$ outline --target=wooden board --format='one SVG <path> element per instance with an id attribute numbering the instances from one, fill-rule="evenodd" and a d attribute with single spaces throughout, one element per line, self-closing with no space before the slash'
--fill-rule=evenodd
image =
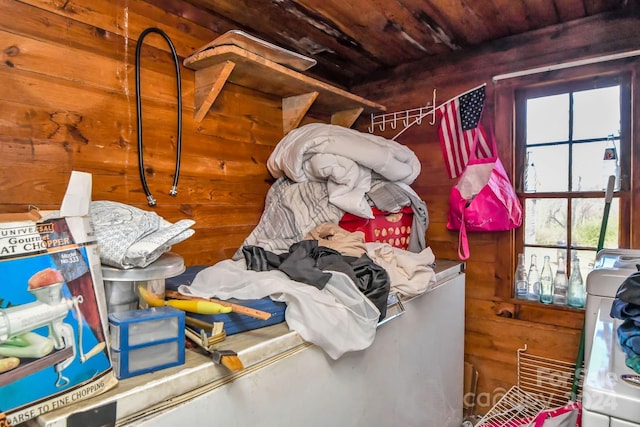
<path id="1" fill-rule="evenodd" d="M 197 50 L 194 54 L 202 52 L 220 46 L 228 45 L 235 46 L 263 57 L 271 61 L 299 71 L 303 71 L 308 69 L 316 64 L 316 60 L 272 44 L 239 30 L 230 30 L 215 39 L 201 48 Z"/>
<path id="2" fill-rule="evenodd" d="M 318 91 L 319 95 L 313 105 L 314 110 L 324 114 L 332 115 L 345 110 L 353 110 L 361 108 L 364 113 L 375 113 L 387 110 L 385 106 L 365 99 L 342 89 L 312 78 L 255 54 L 232 45 L 224 45 L 193 54 L 183 61 L 185 67 L 196 70 L 197 73 L 227 62 L 234 63 L 233 69 L 225 80 L 237 85 L 257 90 L 270 95 L 287 98 Z M 200 109 L 201 105 L 196 105 L 196 109 Z"/>
<path id="3" fill-rule="evenodd" d="M 51 367 L 53 370 L 53 366 L 75 356 L 73 347 L 68 347 L 49 354 L 40 358 L 32 359 L 24 359 L 19 366 L 14 369 L 4 373 L 0 374 L 0 387 L 4 386 L 24 377 L 39 371 Z"/>

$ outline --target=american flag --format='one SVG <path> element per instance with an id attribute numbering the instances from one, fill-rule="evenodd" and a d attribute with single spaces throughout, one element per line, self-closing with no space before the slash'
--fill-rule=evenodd
<path id="1" fill-rule="evenodd" d="M 437 114 L 440 119 L 439 132 L 441 147 L 447 170 L 450 178 L 456 178 L 463 172 L 467 164 L 477 134 L 478 139 L 477 154 L 479 158 L 491 157 L 491 149 L 486 137 L 485 131 L 480 123 L 480 119 L 484 104 L 485 96 L 485 85 L 456 97 L 437 108 Z"/>

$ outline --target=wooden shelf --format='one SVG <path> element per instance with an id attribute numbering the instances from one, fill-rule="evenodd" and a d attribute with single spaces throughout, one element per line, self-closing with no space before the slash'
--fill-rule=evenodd
<path id="1" fill-rule="evenodd" d="M 199 122 L 203 119 L 215 101 L 227 81 L 237 85 L 257 90 L 264 93 L 282 97 L 283 129 L 285 133 L 298 126 L 305 115 L 311 108 L 319 113 L 331 115 L 331 123 L 350 128 L 361 113 L 377 113 L 386 111 L 386 107 L 315 79 L 248 51 L 233 45 L 222 45 L 188 56 L 184 61 L 185 67 L 195 70 L 195 120 Z"/>

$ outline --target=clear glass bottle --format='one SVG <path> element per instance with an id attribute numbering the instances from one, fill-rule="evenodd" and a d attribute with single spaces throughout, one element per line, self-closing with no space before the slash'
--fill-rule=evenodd
<path id="1" fill-rule="evenodd" d="M 527 272 L 525 264 L 525 258 L 523 252 L 518 255 L 518 263 L 514 275 L 514 283 L 515 297 L 518 299 L 526 299 L 528 286 L 527 279 Z"/>
<path id="2" fill-rule="evenodd" d="M 540 275 L 537 268 L 537 256 L 532 253 L 530 266 L 527 275 L 527 295 L 526 299 L 533 301 L 540 301 L 541 291 Z"/>
<path id="3" fill-rule="evenodd" d="M 553 304 L 558 305 L 567 305 L 568 279 L 566 273 L 566 269 L 565 260 L 563 256 L 558 256 L 557 261 L 557 268 L 553 283 Z"/>
<path id="4" fill-rule="evenodd" d="M 551 270 L 550 261 L 550 257 L 548 256 L 544 256 L 543 263 L 543 267 L 540 275 L 541 291 L 540 302 L 547 304 L 551 304 L 553 300 L 553 275 Z"/>
<path id="5" fill-rule="evenodd" d="M 583 308 L 585 305 L 586 298 L 584 282 L 581 273 L 579 259 L 575 255 L 571 264 L 571 274 L 569 278 L 568 293 L 567 302 L 569 306 L 576 308 Z"/>

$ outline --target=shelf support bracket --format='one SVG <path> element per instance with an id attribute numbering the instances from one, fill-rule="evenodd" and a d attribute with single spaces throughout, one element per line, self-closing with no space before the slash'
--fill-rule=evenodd
<path id="1" fill-rule="evenodd" d="M 282 100 L 283 122 L 283 131 L 285 135 L 290 131 L 298 126 L 311 106 L 318 96 L 320 92 L 314 91 L 305 94 L 283 98 Z"/>
<path id="2" fill-rule="evenodd" d="M 194 121 L 201 122 L 215 101 L 230 75 L 236 64 L 231 61 L 226 61 L 219 64 L 209 67 L 197 70 L 195 74 L 195 106 Z"/>
<path id="3" fill-rule="evenodd" d="M 365 108 L 360 107 L 355 109 L 340 111 L 332 114 L 331 119 L 331 124 L 338 125 L 348 128 L 350 128 L 361 114 Z"/>

